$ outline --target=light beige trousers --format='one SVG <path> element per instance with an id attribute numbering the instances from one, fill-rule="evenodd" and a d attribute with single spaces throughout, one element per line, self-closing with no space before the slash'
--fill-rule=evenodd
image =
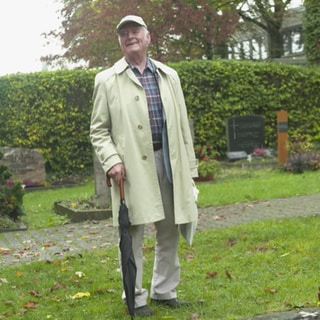
<path id="1" fill-rule="evenodd" d="M 174 221 L 173 190 L 172 185 L 167 178 L 164 166 L 162 149 L 155 152 L 156 166 L 161 193 L 165 214 L 165 219 L 155 223 L 156 233 L 155 253 L 150 295 L 152 299 L 171 299 L 177 297 L 176 289 L 180 280 L 180 266 L 178 256 L 179 231 Z M 148 290 L 143 287 L 143 247 L 144 231 L 145 225 L 131 226 L 130 231 L 132 238 L 134 255 L 137 267 L 136 288 L 135 306 L 136 308 L 147 304 Z M 125 298 L 124 293 L 121 297 Z"/>

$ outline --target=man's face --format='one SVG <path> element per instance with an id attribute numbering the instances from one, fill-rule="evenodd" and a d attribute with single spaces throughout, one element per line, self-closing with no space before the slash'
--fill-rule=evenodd
<path id="1" fill-rule="evenodd" d="M 151 38 L 149 32 L 143 27 L 135 23 L 128 23 L 120 29 L 118 33 L 119 35 L 119 41 L 121 49 L 123 53 L 126 58 L 130 59 L 130 56 L 136 55 L 138 54 L 145 55 Z"/>

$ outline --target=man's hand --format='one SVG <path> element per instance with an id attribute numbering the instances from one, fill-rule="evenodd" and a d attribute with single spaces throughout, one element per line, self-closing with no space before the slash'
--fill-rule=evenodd
<path id="1" fill-rule="evenodd" d="M 126 179 L 126 175 L 125 168 L 123 163 L 119 163 L 115 165 L 107 172 L 107 175 L 111 178 L 119 185 L 121 179 L 125 180 Z"/>

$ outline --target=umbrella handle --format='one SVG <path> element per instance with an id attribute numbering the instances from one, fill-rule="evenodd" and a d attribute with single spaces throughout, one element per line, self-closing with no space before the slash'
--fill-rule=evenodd
<path id="1" fill-rule="evenodd" d="M 119 184 L 120 196 L 120 200 L 123 201 L 125 200 L 124 191 L 123 179 L 121 177 Z"/>
<path id="2" fill-rule="evenodd" d="M 124 192 L 123 179 L 121 178 L 119 183 L 118 186 L 119 184 L 120 196 L 120 200 L 123 201 L 125 200 Z M 112 186 L 111 181 L 109 175 L 107 175 L 106 178 L 106 183 L 108 187 L 111 187 Z"/>

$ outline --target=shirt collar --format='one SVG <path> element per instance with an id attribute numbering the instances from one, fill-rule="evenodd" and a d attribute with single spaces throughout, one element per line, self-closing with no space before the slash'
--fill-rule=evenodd
<path id="1" fill-rule="evenodd" d="M 150 60 L 152 59 L 147 58 L 147 61 L 145 69 L 149 69 L 154 75 L 156 72 L 156 68 L 155 64 Z M 127 60 L 126 60 L 129 66 L 132 70 L 137 69 Z"/>

